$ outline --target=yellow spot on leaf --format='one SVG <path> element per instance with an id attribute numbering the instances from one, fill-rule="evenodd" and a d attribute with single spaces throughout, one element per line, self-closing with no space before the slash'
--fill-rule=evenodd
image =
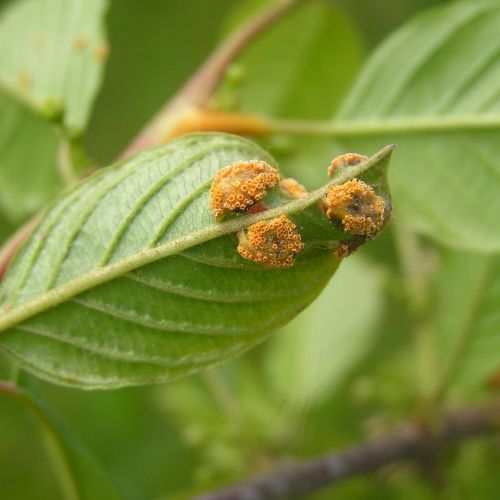
<path id="1" fill-rule="evenodd" d="M 94 48 L 92 52 L 93 57 L 98 61 L 102 61 L 106 59 L 108 57 L 109 53 L 109 47 L 106 43 L 102 43 L 94 47 Z"/>
<path id="2" fill-rule="evenodd" d="M 18 81 L 19 85 L 23 91 L 27 91 L 32 87 L 33 81 L 32 75 L 27 71 L 25 70 L 21 70 L 18 74 Z"/>
<path id="3" fill-rule="evenodd" d="M 83 35 L 78 35 L 80 36 L 75 37 L 72 43 L 73 48 L 77 51 L 82 51 L 87 46 L 88 42 L 87 38 Z"/>

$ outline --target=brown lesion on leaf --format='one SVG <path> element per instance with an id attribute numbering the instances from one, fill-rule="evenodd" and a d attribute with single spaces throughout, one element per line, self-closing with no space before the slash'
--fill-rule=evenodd
<path id="1" fill-rule="evenodd" d="M 279 182 L 280 176 L 277 170 L 263 161 L 253 160 L 255 161 L 245 161 L 234 163 L 218 171 L 212 183 L 210 191 L 211 199 L 210 205 L 213 213 L 216 217 L 221 218 L 234 211 L 243 211 L 248 209 L 262 200 L 270 189 L 276 186 Z"/>
<path id="2" fill-rule="evenodd" d="M 288 197 L 294 199 L 298 199 L 303 197 L 307 195 L 307 191 L 305 187 L 293 178 L 287 178 L 280 181 L 279 186 L 283 193 Z"/>
<path id="3" fill-rule="evenodd" d="M 284 268 L 292 266 L 296 256 L 303 250 L 303 245 L 301 237 L 295 224 L 284 214 L 274 219 L 260 221 L 239 232 L 239 244 L 237 248 L 239 254 L 244 258 L 263 265 L 270 268 Z"/>
<path id="4" fill-rule="evenodd" d="M 368 160 L 368 157 L 357 153 L 347 153 L 334 158 L 328 168 L 328 174 L 331 178 L 339 170 L 348 166 L 353 166 L 364 162 Z"/>

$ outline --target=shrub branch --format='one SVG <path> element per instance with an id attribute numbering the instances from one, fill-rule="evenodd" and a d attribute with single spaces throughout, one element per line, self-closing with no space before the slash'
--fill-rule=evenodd
<path id="1" fill-rule="evenodd" d="M 286 463 L 267 473 L 251 478 L 246 481 L 223 489 L 199 496 L 197 500 L 265 500 L 291 498 L 309 493 L 351 477 L 375 471 L 386 465 L 401 461 L 416 461 L 426 465 L 430 458 L 436 457 L 443 449 L 457 444 L 465 440 L 500 430 L 500 400 L 488 405 L 460 409 L 449 413 L 444 417 L 439 425 L 433 428 L 428 428 L 416 423 L 404 423 L 376 439 L 352 447 L 348 449 L 305 461 Z"/>

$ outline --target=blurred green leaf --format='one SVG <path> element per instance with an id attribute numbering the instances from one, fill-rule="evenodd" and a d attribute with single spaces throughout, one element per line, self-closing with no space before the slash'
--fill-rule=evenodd
<path id="1" fill-rule="evenodd" d="M 25 0 L 13 4 L 3 12 L 0 21 L 0 111 L 2 118 L 0 125 L 0 209 L 12 219 L 17 221 L 35 212 L 62 188 L 64 172 L 58 170 L 58 144 L 65 142 L 67 133 L 74 136 L 82 133 L 86 125 L 94 98 L 99 86 L 102 72 L 108 49 L 103 35 L 103 19 L 107 4 L 106 0 Z M 61 127 L 67 132 L 60 132 Z"/>
<path id="2" fill-rule="evenodd" d="M 500 249 L 500 219 L 496 216 L 500 209 L 500 167 L 498 143 L 500 124 L 498 99 L 500 67 L 499 51 L 500 5 L 497 1 L 461 2 L 430 11 L 407 24 L 388 39 L 371 58 L 346 102 L 335 118 L 342 146 L 352 149 L 376 149 L 378 144 L 393 142 L 398 144 L 397 162 L 391 172 L 390 178 L 395 197 L 396 210 L 417 229 L 441 243 L 464 249 L 492 251 Z"/>
<path id="3" fill-rule="evenodd" d="M 382 316 L 384 304 L 381 275 L 379 271 L 359 257 L 354 256 L 346 260 L 332 281 L 327 286 L 317 300 L 304 312 L 296 318 L 272 340 L 271 347 L 267 352 L 265 368 L 279 395 L 293 407 L 301 407 L 316 403 L 326 395 L 333 392 L 374 344 L 377 323 Z"/>
<path id="4" fill-rule="evenodd" d="M 47 409 L 44 404 L 27 391 L 13 386 L 9 390 L 10 384 L 3 383 L 7 391 L 1 391 L 5 394 L 10 395 L 21 402 L 36 418 L 39 424 L 65 498 L 69 500 L 110 500 L 122 498 L 88 450 L 83 445 L 65 426 L 62 422 Z"/>
<path id="5" fill-rule="evenodd" d="M 500 313 L 499 309 L 500 299 L 500 258 L 496 256 L 485 256 L 448 251 L 443 256 L 442 267 L 438 276 L 433 306 L 435 311 L 431 326 L 432 335 L 435 340 L 439 362 L 442 371 L 443 383 L 448 386 L 476 387 L 485 384 L 488 377 L 494 375 L 500 368 L 498 353 L 500 349 Z"/>
<path id="6" fill-rule="evenodd" d="M 191 134 L 160 148 L 147 151 L 89 178 L 51 207 L 10 268 L 0 290 L 4 313 L 0 318 L 0 349 L 21 363 L 26 369 L 54 382 L 82 387 L 110 387 L 166 381 L 194 372 L 236 356 L 262 340 L 270 332 L 286 323 L 316 297 L 338 266 L 339 260 L 332 253 L 332 248 L 349 235 L 335 228 L 317 207 L 317 201 L 326 194 L 326 187 L 292 202 L 277 189 L 266 200 L 272 210 L 253 216 L 246 214 L 221 222 L 216 221 L 209 207 L 209 190 L 215 173 L 221 168 L 237 161 L 262 159 L 273 165 L 275 161 L 254 143 L 242 138 L 225 134 Z M 241 257 L 237 252 L 237 232 L 260 219 L 275 217 L 287 213 L 300 229 L 305 247 L 294 266 L 283 269 L 269 269 Z M 384 182 L 391 150 L 386 148 L 366 162 L 343 170 L 341 174 L 346 180 L 355 175 L 371 183 L 381 196 L 388 196 Z"/>
<path id="7" fill-rule="evenodd" d="M 49 124 L 22 105 L 0 91 L 0 113 L 2 117 L 0 124 L 0 210 L 7 215 L 9 219 L 17 221 L 36 211 L 39 207 L 46 203 L 62 186 L 62 181 L 57 166 L 57 138 Z"/>
<path id="8" fill-rule="evenodd" d="M 107 6 L 107 0 L 26 0 L 16 3 L 2 14 L 0 29 L 3 42 L 0 46 L 0 84 L 7 91 L 50 120 L 60 120 L 72 134 L 81 133 L 87 123 L 92 103 L 99 87 L 102 72 L 109 49 L 104 36 L 103 20 Z"/>

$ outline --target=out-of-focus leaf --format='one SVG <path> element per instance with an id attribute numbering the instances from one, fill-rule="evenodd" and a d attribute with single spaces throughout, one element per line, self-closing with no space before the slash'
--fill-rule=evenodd
<path id="1" fill-rule="evenodd" d="M 15 387 L 11 389 L 5 385 L 8 392 L 32 412 L 39 424 L 59 480 L 66 499 L 71 500 L 117 500 L 121 498 L 114 486 L 91 454 L 84 446 L 75 435 L 70 432 L 63 423 L 48 410 L 43 403 L 26 390 Z"/>
<path id="2" fill-rule="evenodd" d="M 391 184 L 394 191 L 396 210 L 418 230 L 442 243 L 464 249 L 491 251 L 500 249 L 500 196 L 500 154 L 498 137 L 500 132 L 500 60 L 499 55 L 500 5 L 498 1 L 481 0 L 473 2 L 461 2 L 430 11 L 404 26 L 388 39 L 371 58 L 346 102 L 336 116 L 335 129 L 344 149 L 370 149 L 388 141 L 397 143 L 400 154 L 390 176 Z"/>
<path id="3" fill-rule="evenodd" d="M 240 137 L 224 134 L 192 134 L 157 149 L 147 151 L 87 179 L 50 208 L 10 268 L 0 290 L 4 313 L 0 318 L 0 349 L 19 361 L 26 369 L 54 382 L 82 387 L 110 387 L 166 381 L 194 372 L 236 356 L 264 339 L 267 334 L 289 321 L 315 298 L 335 271 L 339 261 L 331 252 L 345 234 L 334 227 L 316 205 L 325 194 L 329 185 L 293 202 L 275 191 L 268 203 L 272 209 L 255 215 L 239 215 L 218 223 L 210 211 L 209 189 L 215 174 L 221 168 L 238 161 L 263 160 L 274 166 L 274 160 L 257 145 Z M 269 269 L 242 258 L 236 251 L 238 231 L 259 220 L 269 219 L 286 213 L 299 227 L 304 247 L 292 268 Z M 386 148 L 364 163 L 346 168 L 331 183 L 340 183 L 355 175 L 372 185 L 381 196 L 390 197 L 384 184 L 391 148 Z"/>
<path id="4" fill-rule="evenodd" d="M 62 186 L 61 174 L 58 170 L 58 144 L 60 140 L 51 121 L 60 124 L 73 137 L 82 133 L 86 125 L 95 95 L 98 89 L 108 49 L 103 35 L 103 19 L 107 4 L 106 0 L 24 0 L 13 4 L 3 12 L 0 21 L 0 125 L 0 209 L 14 220 L 22 219 L 44 205 Z"/>
<path id="5" fill-rule="evenodd" d="M 2 117 L 0 121 L 0 210 L 6 214 L 10 219 L 18 220 L 35 211 L 50 199 L 62 186 L 62 181 L 56 164 L 57 139 L 50 125 L 41 118 L 25 107 L 0 91 L 0 113 Z"/>
<path id="6" fill-rule="evenodd" d="M 332 393 L 373 345 L 377 323 L 383 313 L 382 277 L 379 271 L 357 256 L 348 259 L 323 291 L 319 298 L 304 312 L 296 318 L 273 339 L 266 358 L 266 369 L 279 394 L 290 404 L 298 407 L 318 402 L 324 395 Z"/>
<path id="7" fill-rule="evenodd" d="M 23 0 L 14 4 L 3 13 L 0 23 L 2 42 L 0 46 L 0 83 L 2 87 L 47 118 L 61 120 L 65 127 L 73 134 L 79 134 L 86 125 L 94 98 L 99 86 L 102 72 L 108 51 L 104 33 L 103 20 L 107 6 L 107 0 Z"/>
<path id="8" fill-rule="evenodd" d="M 500 369 L 500 308 L 500 258 L 496 256 L 484 256 L 450 251 L 444 254 L 441 270 L 437 281 L 434 302 L 435 313 L 432 324 L 432 333 L 436 344 L 439 363 L 448 386 L 457 386 L 477 387 L 486 382 L 487 378 Z"/>

